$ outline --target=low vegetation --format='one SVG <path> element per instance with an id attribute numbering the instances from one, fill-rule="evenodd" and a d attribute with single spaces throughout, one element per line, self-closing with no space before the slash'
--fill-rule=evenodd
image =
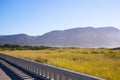
<path id="1" fill-rule="evenodd" d="M 11 55 L 19 57 L 28 59 L 39 62 L 52 65 L 59 67 L 61 67 L 67 69 L 72 70 L 83 73 L 99 77 L 103 78 L 107 80 L 120 80 L 120 51 L 119 49 L 115 50 L 103 48 L 96 49 L 94 48 L 45 48 L 47 49 L 35 50 L 3 50 L 1 52 Z"/>

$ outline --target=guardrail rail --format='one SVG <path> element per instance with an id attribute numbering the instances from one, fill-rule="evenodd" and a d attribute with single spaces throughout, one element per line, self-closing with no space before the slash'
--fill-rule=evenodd
<path id="1" fill-rule="evenodd" d="M 60 68 L 45 64 L 39 63 L 40 62 L 36 62 L 29 60 L 25 59 L 12 56 L 1 53 L 0 54 L 0 58 L 1 58 L 13 64 L 26 70 L 35 75 L 40 77 L 45 80 L 104 80 L 104 79 L 88 75 L 85 74 L 72 71 Z"/>

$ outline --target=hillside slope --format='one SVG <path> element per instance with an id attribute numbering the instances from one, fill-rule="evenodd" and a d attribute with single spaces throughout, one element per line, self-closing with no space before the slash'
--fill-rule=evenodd
<path id="1" fill-rule="evenodd" d="M 10 35 L 6 36 L 0 36 L 0 44 L 11 44 L 28 45 L 35 45 L 40 46 L 38 45 L 53 46 L 57 46 L 74 47 L 116 47 L 120 46 L 120 30 L 113 27 L 105 27 L 99 28 L 88 27 L 84 28 L 75 28 L 61 31 L 61 30 L 52 31 L 40 36 L 29 36 L 25 34 Z"/>

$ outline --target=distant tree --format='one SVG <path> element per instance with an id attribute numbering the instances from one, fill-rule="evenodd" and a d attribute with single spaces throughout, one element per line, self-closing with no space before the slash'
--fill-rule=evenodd
<path id="1" fill-rule="evenodd" d="M 0 49 L 7 50 L 39 50 L 48 49 L 52 47 L 44 46 L 29 46 L 25 45 L 27 46 L 23 46 L 12 44 L 7 44 L 3 45 L 0 45 Z"/>

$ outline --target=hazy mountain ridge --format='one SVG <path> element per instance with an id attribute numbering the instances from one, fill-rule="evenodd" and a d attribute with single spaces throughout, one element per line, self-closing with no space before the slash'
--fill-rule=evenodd
<path id="1" fill-rule="evenodd" d="M 38 45 L 53 46 L 58 46 L 75 47 L 119 47 L 120 45 L 120 30 L 116 28 L 112 27 L 92 28 L 94 27 L 87 27 L 85 28 L 76 28 L 64 30 L 58 30 L 52 31 L 40 36 L 31 36 L 24 34 L 12 35 L 4 36 L 0 36 L 0 44 L 11 44 L 28 45 L 35 45 L 40 46 Z"/>

